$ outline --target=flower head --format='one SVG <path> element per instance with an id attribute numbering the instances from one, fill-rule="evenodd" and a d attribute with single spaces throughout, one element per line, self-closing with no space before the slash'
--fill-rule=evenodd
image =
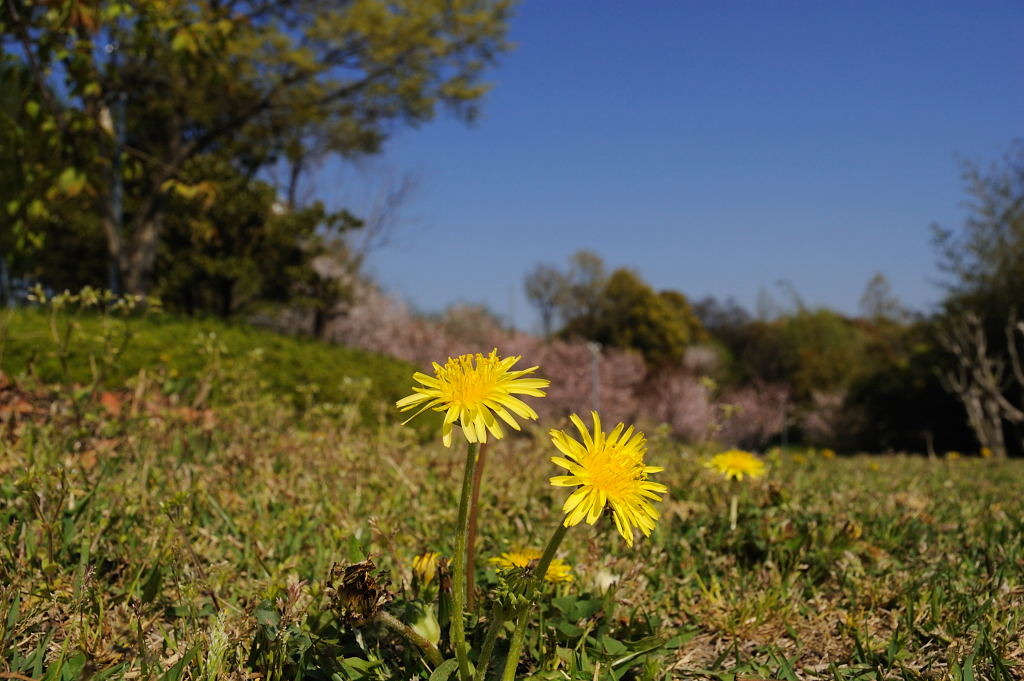
<path id="1" fill-rule="evenodd" d="M 741 480 L 746 476 L 753 478 L 761 477 L 766 472 L 766 465 L 762 460 L 753 454 L 745 451 L 733 449 L 716 455 L 704 465 L 717 471 L 727 478 Z"/>
<path id="2" fill-rule="evenodd" d="M 650 500 L 661 501 L 659 494 L 668 492 L 665 486 L 648 480 L 648 474 L 664 470 L 660 467 L 645 466 L 646 441 L 644 435 L 620 423 L 608 434 L 603 433 L 597 412 L 592 412 L 594 430 L 592 435 L 575 413 L 570 418 L 581 435 L 582 443 L 560 429 L 549 432 L 555 446 L 565 457 L 553 457 L 550 461 L 568 470 L 569 474 L 550 478 L 550 483 L 555 486 L 578 487 L 565 501 L 562 509 L 567 513 L 563 524 L 568 528 L 584 520 L 593 525 L 606 507 L 610 507 L 618 531 L 631 547 L 633 542 L 633 527 L 639 528 L 645 536 L 649 536 L 659 515 Z"/>
<path id="3" fill-rule="evenodd" d="M 534 549 L 523 549 L 503 553 L 499 556 L 490 558 L 490 562 L 500 569 L 525 568 L 530 566 L 531 562 L 538 561 L 542 555 L 541 551 Z M 546 581 L 554 583 L 563 582 L 571 582 L 575 579 L 572 574 L 570 565 L 560 558 L 553 558 L 546 571 L 544 577 Z"/>
<path id="4" fill-rule="evenodd" d="M 451 446 L 453 425 L 458 422 L 468 442 L 486 442 L 488 432 L 499 440 L 505 434 L 496 416 L 514 429 L 519 430 L 519 426 L 512 414 L 527 419 L 538 419 L 537 413 L 514 394 L 542 397 L 550 381 L 539 378 L 522 378 L 539 368 L 535 366 L 524 370 L 510 371 L 511 367 L 520 360 L 519 356 L 499 358 L 496 349 L 486 356 L 479 353 L 450 358 L 443 367 L 433 362 L 435 377 L 417 371 L 412 377 L 424 387 L 413 386 L 414 393 L 398 401 L 396 405 L 402 412 L 420 407 L 404 424 L 428 409 L 445 413 L 442 429 L 442 440 L 445 446 Z"/>
<path id="5" fill-rule="evenodd" d="M 414 574 L 420 581 L 424 585 L 428 584 L 434 577 L 437 571 L 439 555 L 437 552 L 428 552 L 415 557 L 412 562 L 412 569 Z"/>

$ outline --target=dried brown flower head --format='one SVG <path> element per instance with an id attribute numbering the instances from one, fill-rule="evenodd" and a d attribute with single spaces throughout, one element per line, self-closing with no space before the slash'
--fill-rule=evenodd
<path id="1" fill-rule="evenodd" d="M 391 581 L 384 572 L 379 572 L 371 558 L 358 563 L 346 565 L 336 563 L 332 566 L 325 591 L 331 602 L 330 608 L 343 620 L 353 624 L 358 624 L 374 618 L 381 609 L 395 597 L 389 589 Z"/>

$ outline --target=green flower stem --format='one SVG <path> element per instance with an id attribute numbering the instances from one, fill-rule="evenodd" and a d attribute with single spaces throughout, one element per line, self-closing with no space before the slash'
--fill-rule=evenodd
<path id="1" fill-rule="evenodd" d="M 534 570 L 537 580 L 543 580 L 557 550 L 569 528 L 563 522 L 559 523 L 537 565 Z"/>
<path id="2" fill-rule="evenodd" d="M 517 623 L 510 643 L 510 647 L 502 677 L 502 681 L 514 681 L 516 671 L 525 636 L 526 626 L 528 622 L 532 605 L 532 603 L 519 610 Z M 542 581 L 552 560 L 560 544 L 568 530 L 563 521 L 558 525 L 534 570 L 534 579 Z"/>
<path id="3" fill-rule="evenodd" d="M 508 618 L 506 611 L 499 607 L 495 607 L 492 612 L 492 620 L 483 644 L 477 663 L 474 681 L 483 681 L 487 671 L 495 643 Z"/>
<path id="4" fill-rule="evenodd" d="M 487 450 L 486 443 L 481 443 L 474 473 L 469 512 L 468 529 L 468 538 L 466 552 L 466 564 L 467 586 L 466 597 L 467 609 L 471 612 L 475 610 L 475 575 L 476 559 L 475 548 L 477 533 L 477 522 L 480 490 Z"/>
<path id="5" fill-rule="evenodd" d="M 525 636 L 526 627 L 529 617 L 530 606 L 526 606 L 518 612 L 518 619 L 510 643 L 510 647 L 501 679 L 501 681 L 514 681 L 519 659 Z"/>
<path id="6" fill-rule="evenodd" d="M 730 530 L 735 531 L 737 526 L 738 508 L 738 494 L 734 491 L 731 497 L 730 504 Z"/>
<path id="7" fill-rule="evenodd" d="M 453 604 L 450 629 L 451 641 L 459 667 L 459 676 L 462 681 L 470 681 L 471 675 L 464 625 L 465 604 L 467 584 L 466 577 L 466 554 L 468 527 L 468 520 L 471 492 L 479 447 L 478 443 L 469 443 L 467 450 L 467 455 L 459 507 L 457 534 L 452 566 L 452 600 Z"/>
<path id="8" fill-rule="evenodd" d="M 419 647 L 434 668 L 436 668 L 443 663 L 443 658 L 436 646 L 427 639 L 417 633 L 413 629 L 390 614 L 382 610 L 376 615 L 376 619 L 381 623 L 410 642 Z"/>

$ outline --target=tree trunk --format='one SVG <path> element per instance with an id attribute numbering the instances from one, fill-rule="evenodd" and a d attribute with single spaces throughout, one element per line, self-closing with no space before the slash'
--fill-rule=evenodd
<path id="1" fill-rule="evenodd" d="M 230 317 L 233 311 L 233 294 L 234 280 L 226 277 L 221 277 L 218 283 L 219 313 L 222 318 L 226 318 Z"/>
<path id="2" fill-rule="evenodd" d="M 11 303 L 10 277 L 5 254 L 0 254 L 0 308 L 8 307 Z"/>
<path id="3" fill-rule="evenodd" d="M 122 252 L 120 260 L 125 289 L 127 293 L 135 295 L 146 295 L 152 282 L 153 269 L 159 244 L 159 239 L 162 223 L 162 214 L 158 214 L 143 221 L 135 231 L 129 252 Z"/>
<path id="4" fill-rule="evenodd" d="M 109 260 L 108 265 L 108 286 L 113 293 L 119 295 L 123 292 L 122 288 L 125 257 L 123 237 L 112 214 L 108 210 L 103 214 L 102 225 L 106 237 Z"/>
<path id="5" fill-rule="evenodd" d="M 327 315 L 324 309 L 317 305 L 313 310 L 313 320 L 312 327 L 313 336 L 318 339 L 323 339 L 327 323 Z"/>
<path id="6" fill-rule="evenodd" d="M 184 305 L 186 315 L 190 317 L 194 316 L 195 310 L 195 299 L 193 286 L 193 282 L 189 282 L 182 288 L 182 293 L 183 307 Z"/>
<path id="7" fill-rule="evenodd" d="M 544 340 L 549 340 L 551 335 L 551 329 L 553 313 L 553 310 L 546 308 L 541 308 L 542 332 Z"/>
<path id="8" fill-rule="evenodd" d="M 997 405 L 986 398 L 982 391 L 976 387 L 959 395 L 967 413 L 969 423 L 981 448 L 989 451 L 994 458 L 1003 459 L 1007 456 L 1002 424 L 1002 418 Z"/>

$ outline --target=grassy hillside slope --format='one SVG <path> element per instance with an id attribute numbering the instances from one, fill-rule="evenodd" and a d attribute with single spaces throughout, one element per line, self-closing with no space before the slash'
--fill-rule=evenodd
<path id="1" fill-rule="evenodd" d="M 187 319 L 164 314 L 130 318 L 105 317 L 97 314 L 83 314 L 71 320 L 62 315 L 53 325 L 49 315 L 40 310 L 20 309 L 0 313 L 0 369 L 9 376 L 32 375 L 46 383 L 61 382 L 89 385 L 95 380 L 99 388 L 117 387 L 143 369 L 163 382 L 166 392 L 185 394 L 190 400 L 206 377 L 212 379 L 210 399 L 216 401 L 225 397 L 216 379 L 254 370 L 265 389 L 286 400 L 336 402 L 352 399 L 354 394 L 373 402 L 393 402 L 409 392 L 412 365 L 377 354 L 214 319 Z M 70 340 L 65 344 L 62 340 L 70 329 Z"/>

